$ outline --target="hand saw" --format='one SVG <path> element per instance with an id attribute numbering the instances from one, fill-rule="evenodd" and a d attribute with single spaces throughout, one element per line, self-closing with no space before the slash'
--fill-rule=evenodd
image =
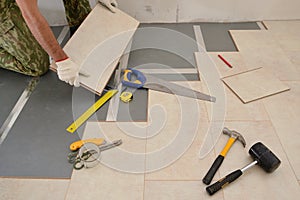
<path id="1" fill-rule="evenodd" d="M 128 87 L 135 88 L 146 88 L 154 90 L 172 94 L 193 98 L 197 99 L 211 102 L 215 102 L 216 98 L 200 92 L 181 86 L 177 84 L 162 80 L 151 75 L 145 74 L 139 71 L 134 69 L 129 68 L 125 70 L 124 71 L 124 75 L 122 80 L 122 84 Z M 134 75 L 136 79 L 132 81 L 132 75 Z"/>

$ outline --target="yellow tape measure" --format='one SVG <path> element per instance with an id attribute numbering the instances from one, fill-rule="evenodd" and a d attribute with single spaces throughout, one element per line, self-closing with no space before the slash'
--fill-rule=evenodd
<path id="1" fill-rule="evenodd" d="M 91 116 L 106 102 L 118 92 L 118 90 L 110 90 L 107 92 L 93 105 L 84 113 L 73 123 L 66 129 L 68 132 L 73 133 Z"/>
<path id="2" fill-rule="evenodd" d="M 127 91 L 121 93 L 123 94 L 120 95 L 120 99 L 125 103 L 126 103 L 130 102 L 133 98 L 133 96 L 132 92 L 125 92 Z"/>

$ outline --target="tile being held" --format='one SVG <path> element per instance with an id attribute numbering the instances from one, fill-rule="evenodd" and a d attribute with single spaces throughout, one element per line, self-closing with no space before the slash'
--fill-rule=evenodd
<path id="1" fill-rule="evenodd" d="M 97 4 L 93 9 L 86 19 L 64 47 L 64 50 L 74 62 L 83 67 L 89 75 L 88 77 L 81 76 L 81 82 L 82 86 L 98 94 L 101 94 L 103 90 L 114 70 L 120 58 L 127 46 L 139 24 L 139 22 L 135 19 L 118 9 L 116 9 L 116 13 L 113 13 L 106 9 L 103 5 Z M 84 40 L 85 45 L 81 45 L 83 40 Z"/>

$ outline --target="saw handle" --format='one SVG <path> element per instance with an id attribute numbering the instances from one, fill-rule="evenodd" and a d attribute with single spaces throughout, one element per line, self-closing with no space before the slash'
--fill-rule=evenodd
<path id="1" fill-rule="evenodd" d="M 212 195 L 229 184 L 230 183 L 234 181 L 238 178 L 244 173 L 239 169 L 240 170 L 237 170 L 231 173 L 225 177 L 221 179 L 215 183 L 210 186 L 207 187 L 206 190 L 209 194 L 210 195 Z"/>
<path id="2" fill-rule="evenodd" d="M 146 78 L 143 73 L 139 71 L 134 69 L 129 68 L 124 71 L 124 76 L 122 82 L 123 85 L 129 87 L 135 88 L 139 88 L 143 87 L 146 81 Z M 132 75 L 134 75 L 136 76 L 136 80 L 134 81 L 132 81 Z"/>
<path id="3" fill-rule="evenodd" d="M 211 182 L 214 176 L 221 165 L 224 159 L 224 156 L 220 155 L 215 159 L 215 161 L 214 162 L 205 176 L 202 180 L 202 182 L 206 184 L 207 185 L 209 185 Z"/>

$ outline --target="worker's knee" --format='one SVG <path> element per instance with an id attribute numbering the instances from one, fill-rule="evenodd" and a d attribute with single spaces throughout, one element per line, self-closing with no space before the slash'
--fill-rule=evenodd
<path id="1" fill-rule="evenodd" d="M 49 67 L 49 57 L 33 36 L 22 17 L 21 13 L 17 6 L 11 6 L 8 11 L 9 11 L 10 15 L 6 16 L 2 16 L 3 18 L 0 24 L 0 66 L 4 68 L 24 74 L 32 76 L 39 76 L 44 74 L 48 71 Z"/>
<path id="2" fill-rule="evenodd" d="M 37 52 L 36 56 L 30 56 L 30 57 L 29 61 L 25 63 L 17 59 L 17 58 L 10 54 L 6 51 L 4 49 L 0 48 L 0 67 L 3 68 L 20 73 L 31 76 L 40 76 L 44 74 L 48 71 L 49 67 L 49 59 L 48 55 L 44 52 Z"/>

